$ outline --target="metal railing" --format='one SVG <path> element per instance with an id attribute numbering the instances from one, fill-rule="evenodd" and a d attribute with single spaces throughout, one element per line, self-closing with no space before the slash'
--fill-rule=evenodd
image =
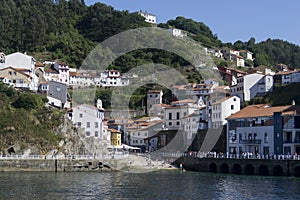
<path id="1" fill-rule="evenodd" d="M 179 153 L 175 153 L 163 152 L 159 154 L 162 155 L 160 156 L 167 158 L 171 158 L 190 157 L 206 158 L 225 159 L 259 159 L 278 160 L 284 160 L 288 159 L 293 160 L 300 160 L 300 155 L 279 155 L 257 154 L 249 153 L 237 154 L 233 154 L 225 153 L 227 154 L 213 152 L 209 152 L 205 153 L 206 152 L 199 152 Z"/>
<path id="2" fill-rule="evenodd" d="M 0 159 L 11 160 L 44 160 L 50 159 L 55 160 L 55 159 L 62 160 L 86 160 L 95 159 L 99 160 L 118 159 L 122 159 L 130 157 L 128 152 L 112 152 L 108 154 L 90 155 L 14 155 L 0 155 Z"/>

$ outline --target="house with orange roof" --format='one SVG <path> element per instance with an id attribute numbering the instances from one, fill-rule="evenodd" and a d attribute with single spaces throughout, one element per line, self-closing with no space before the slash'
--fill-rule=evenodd
<path id="1" fill-rule="evenodd" d="M 233 50 L 229 48 L 225 47 L 223 47 L 222 49 L 221 47 L 221 52 L 223 55 L 224 59 L 235 63 L 237 67 L 238 66 L 244 67 L 245 65 L 245 61 L 244 57 L 241 56 L 239 51 Z"/>
<path id="2" fill-rule="evenodd" d="M 147 151 L 145 150 L 151 151 L 156 150 L 158 147 L 158 137 L 154 136 L 159 133 L 158 132 L 162 130 L 163 126 L 163 121 L 159 119 L 155 118 L 152 118 L 148 119 L 143 119 L 145 120 L 140 119 L 135 121 L 135 123 L 128 127 L 126 131 L 125 139 L 125 143 L 131 146 L 137 147 L 141 149 L 143 151 Z"/>
<path id="3" fill-rule="evenodd" d="M 227 131 L 227 152 L 234 154 L 240 154 L 244 152 L 249 152 L 254 154 L 267 155 L 276 155 L 300 153 L 300 106 L 296 105 L 278 106 L 273 107 L 265 104 L 258 105 L 254 105 L 248 106 L 236 113 L 226 118 L 228 119 Z"/>
<path id="4" fill-rule="evenodd" d="M 0 75 L 2 82 L 15 88 L 20 88 L 24 89 L 35 90 L 35 85 L 33 81 L 33 77 L 31 77 L 31 75 L 25 72 L 27 71 L 23 70 L 19 69 L 21 68 L 14 68 L 10 66 L 8 67 L 7 67 L 0 69 Z"/>
<path id="5" fill-rule="evenodd" d="M 275 74 L 274 77 L 274 83 L 277 84 L 284 84 L 299 83 L 300 81 L 300 71 L 298 70 L 294 70 L 296 71 L 281 71 Z"/>
<path id="6" fill-rule="evenodd" d="M 0 69 L 6 69 L 10 67 L 18 71 L 28 75 L 29 78 L 30 76 L 30 81 L 29 86 L 26 86 L 27 84 L 28 83 L 22 83 L 19 81 L 18 85 L 20 85 L 23 89 L 24 87 L 36 92 L 38 88 L 38 78 L 35 73 L 35 68 L 36 60 L 31 56 L 18 52 L 16 52 L 8 55 L 1 54 L 5 57 L 4 58 L 0 64 Z"/>

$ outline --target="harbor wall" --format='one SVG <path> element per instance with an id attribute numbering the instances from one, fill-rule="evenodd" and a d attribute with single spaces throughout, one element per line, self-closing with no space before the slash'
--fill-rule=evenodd
<path id="1" fill-rule="evenodd" d="M 126 165 L 127 161 L 126 159 L 122 160 L 121 159 L 117 160 L 107 160 L 85 159 L 28 159 L 0 159 L 0 171 L 42 171 L 63 172 L 86 171 L 111 171 L 120 169 Z"/>
<path id="2" fill-rule="evenodd" d="M 175 161 L 175 165 L 179 166 L 181 165 L 184 169 L 193 171 L 218 173 L 231 174 L 258 175 L 269 176 L 293 176 L 300 177 L 300 160 L 286 159 L 280 159 L 282 160 L 274 159 L 247 159 L 225 158 L 202 158 L 189 156 L 185 157 L 181 157 Z"/>

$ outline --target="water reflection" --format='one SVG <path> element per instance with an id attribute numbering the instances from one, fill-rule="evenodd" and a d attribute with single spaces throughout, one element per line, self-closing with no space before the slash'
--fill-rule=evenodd
<path id="1" fill-rule="evenodd" d="M 124 172 L 116 173 L 60 173 L 16 172 L 0 172 L 1 188 L 0 199 L 300 199 L 300 192 L 298 188 L 300 182 L 300 178 L 247 176 L 198 173 L 175 171 L 156 171 L 158 172 L 133 174 Z"/>

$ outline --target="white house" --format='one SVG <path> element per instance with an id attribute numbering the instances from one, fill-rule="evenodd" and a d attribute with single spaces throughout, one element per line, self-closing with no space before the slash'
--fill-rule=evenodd
<path id="1" fill-rule="evenodd" d="M 216 129 L 223 125 L 227 124 L 227 122 L 226 118 L 240 110 L 240 101 L 239 97 L 235 96 L 230 96 L 232 97 L 226 97 L 213 103 L 212 102 L 211 117 L 212 128 Z"/>
<path id="2" fill-rule="evenodd" d="M 174 36 L 179 38 L 183 38 L 187 36 L 187 35 L 183 30 L 175 28 L 168 29 L 168 31 Z"/>
<path id="3" fill-rule="evenodd" d="M 146 12 L 140 11 L 136 13 L 138 13 L 138 14 L 144 17 L 146 22 L 153 24 L 156 24 L 156 15 L 152 14 L 149 13 L 145 11 Z"/>
<path id="4" fill-rule="evenodd" d="M 254 60 L 253 55 L 253 53 L 249 51 L 245 50 L 240 50 L 239 53 L 240 57 L 241 56 L 246 60 L 254 61 L 252 60 Z"/>
<path id="5" fill-rule="evenodd" d="M 157 149 L 158 145 L 158 139 L 153 139 L 156 138 L 152 136 L 155 136 L 161 129 L 162 131 L 162 121 L 158 119 L 159 120 L 148 120 L 144 122 L 135 122 L 135 124 L 127 128 L 127 135 L 126 139 L 127 139 L 126 143 L 131 146 L 139 147 L 143 150 L 147 150 L 152 151 Z"/>
<path id="6" fill-rule="evenodd" d="M 97 86 L 102 87 L 110 87 L 125 86 L 129 84 L 129 79 L 125 78 L 122 78 L 121 73 L 117 70 L 106 70 L 102 72 L 96 76 L 94 77 L 94 81 Z"/>
<path id="7" fill-rule="evenodd" d="M 299 83 L 300 81 L 300 71 L 281 71 L 277 73 L 274 76 L 274 80 L 275 84 L 282 84 Z"/>
<path id="8" fill-rule="evenodd" d="M 221 51 L 223 55 L 224 59 L 232 62 L 236 62 L 234 63 L 238 66 L 240 66 L 244 67 L 245 65 L 244 61 L 245 61 L 243 57 L 241 56 L 239 51 L 234 50 L 227 48 L 226 49 L 225 47 L 221 49 Z"/>
<path id="9" fill-rule="evenodd" d="M 64 83 L 68 85 L 69 85 L 69 66 L 63 62 L 56 60 L 54 64 L 54 68 L 57 72 L 58 70 L 59 75 L 57 76 L 59 76 L 58 81 L 62 83 Z"/>
<path id="10" fill-rule="evenodd" d="M 92 74 L 81 72 L 70 72 L 69 75 L 69 82 L 70 86 L 84 86 L 82 87 L 86 86 L 95 85 L 94 78 L 94 76 L 90 75 Z"/>
<path id="11" fill-rule="evenodd" d="M 261 79 L 265 77 L 265 75 L 255 73 L 253 74 L 248 74 L 237 78 L 237 84 L 230 87 L 231 92 L 231 96 L 237 96 L 240 98 L 241 102 L 249 101 L 253 98 L 254 98 L 258 91 L 256 90 L 251 90 Z M 266 91 L 268 86 L 270 86 L 269 83 L 271 83 L 271 79 L 270 82 L 264 83 L 267 84 Z M 268 88 L 268 90 L 270 89 L 272 88 Z"/>
<path id="12" fill-rule="evenodd" d="M 86 137 L 93 137 L 98 138 L 106 142 L 107 141 L 108 141 L 107 135 L 106 138 L 103 131 L 104 109 L 102 107 L 100 102 L 98 100 L 97 107 L 85 104 L 82 104 L 75 107 L 73 107 L 71 112 L 69 112 L 69 118 L 77 128 L 81 128 L 84 130 Z"/>
<path id="13" fill-rule="evenodd" d="M 30 84 L 28 88 L 33 91 L 37 91 L 38 87 L 38 78 L 35 73 L 35 68 L 36 60 L 31 56 L 18 52 L 4 56 L 6 55 L 2 54 L 1 53 L 2 58 L 0 64 L 0 69 L 5 69 L 3 68 L 11 67 L 26 74 L 30 76 L 31 78 Z"/>
<path id="14" fill-rule="evenodd" d="M 199 107 L 197 103 L 197 100 L 187 99 L 182 100 L 176 101 L 171 103 L 172 105 L 164 107 L 164 119 L 165 125 L 163 126 L 167 129 L 172 130 L 176 130 L 181 129 L 183 128 L 182 119 L 182 118 L 195 112 Z"/>

